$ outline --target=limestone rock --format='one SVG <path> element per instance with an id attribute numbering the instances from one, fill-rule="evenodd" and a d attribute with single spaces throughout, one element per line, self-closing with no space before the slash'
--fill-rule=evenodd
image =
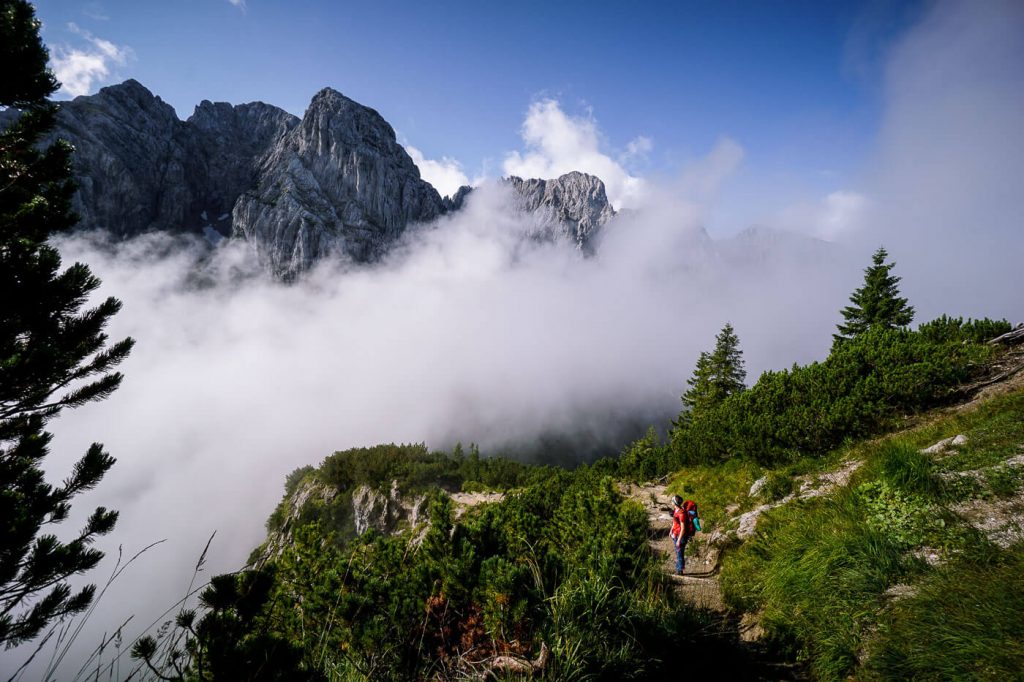
<path id="1" fill-rule="evenodd" d="M 755 497 L 764 487 L 767 483 L 769 477 L 765 476 L 756 480 L 751 486 L 748 493 L 749 497 Z"/>
<path id="2" fill-rule="evenodd" d="M 175 232 L 202 232 L 207 225 L 224 235 L 230 233 L 229 213 L 239 193 L 251 184 L 256 161 L 283 132 L 294 126 L 298 119 L 275 107 L 260 103 L 237 105 L 202 103 L 188 121 L 179 120 L 173 108 L 136 81 L 129 81 L 102 89 L 96 95 L 79 97 L 60 105 L 54 136 L 69 140 L 76 149 L 73 162 L 79 188 L 74 201 L 82 229 L 104 229 L 121 238 L 156 230 Z"/>
<path id="3" fill-rule="evenodd" d="M 318 92 L 301 120 L 276 107 L 259 102 L 237 105 L 202 101 L 186 121 L 179 120 L 173 108 L 136 81 L 131 80 L 61 104 L 55 136 L 67 139 L 75 146 L 74 166 L 79 186 L 73 205 L 81 217 L 79 229 L 103 229 L 122 239 L 153 231 L 203 234 L 212 242 L 231 235 L 248 241 L 268 270 L 288 280 L 328 257 L 367 263 L 379 259 L 410 225 L 462 210 L 473 189 L 467 186 L 445 199 L 424 179 L 381 115 L 329 88 Z M 529 221 L 529 238 L 545 241 L 566 241 L 585 253 L 593 253 L 598 232 L 615 215 L 600 178 L 574 171 L 552 180 L 508 178 L 498 182 L 511 190 L 511 209 Z M 15 110 L 0 111 L 0 121 L 4 126 L 18 115 Z"/>
<path id="4" fill-rule="evenodd" d="M 530 215 L 536 226 L 535 231 L 536 236 L 543 239 L 566 238 L 584 253 L 593 253 L 594 239 L 599 229 L 616 215 L 607 198 L 604 184 L 598 177 L 575 171 L 552 180 L 532 179 L 526 180 L 513 176 L 504 180 L 514 191 L 514 202 L 517 210 Z"/>
<path id="5" fill-rule="evenodd" d="M 275 557 L 293 543 L 293 532 L 296 521 L 300 519 L 303 509 L 309 504 L 314 503 L 329 504 L 338 495 L 338 490 L 334 487 L 314 479 L 307 479 L 300 483 L 292 495 L 287 498 L 287 508 L 279 530 L 269 533 L 263 554 L 265 558 Z"/>
<path id="6" fill-rule="evenodd" d="M 387 534 L 394 533 L 402 524 L 412 528 L 427 520 L 427 500 L 425 495 L 407 497 L 402 495 L 396 481 L 392 481 L 390 491 L 376 490 L 366 485 L 361 485 L 353 491 L 352 500 L 355 529 L 357 534 L 361 535 L 372 528 L 380 533 Z"/>
<path id="7" fill-rule="evenodd" d="M 964 434 L 959 434 L 955 436 L 943 439 L 928 447 L 921 450 L 922 454 L 941 454 L 952 447 L 958 447 L 966 444 L 968 440 Z"/>
<path id="8" fill-rule="evenodd" d="M 361 263 L 378 259 L 411 223 L 428 221 L 440 215 L 445 208 L 437 191 L 420 177 L 419 171 L 402 146 L 397 143 L 393 129 L 378 113 L 328 88 L 315 95 L 301 122 L 281 138 L 262 161 L 255 187 L 241 195 L 233 210 L 234 235 L 253 243 L 261 260 L 276 274 L 289 279 L 325 257 L 346 257 Z"/>

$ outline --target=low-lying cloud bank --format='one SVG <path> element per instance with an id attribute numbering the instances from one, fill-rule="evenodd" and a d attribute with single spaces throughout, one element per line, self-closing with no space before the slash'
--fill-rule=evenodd
<path id="1" fill-rule="evenodd" d="M 433 446 L 473 440 L 491 449 L 529 443 L 544 434 L 584 432 L 597 441 L 614 437 L 607 425 L 639 415 L 659 419 L 675 411 L 696 357 L 726 320 L 735 324 L 753 381 L 760 371 L 824 357 L 839 313 L 875 246 L 886 244 L 920 321 L 942 313 L 1024 319 L 1024 300 L 1019 294 L 1024 146 L 1022 73 L 1009 65 L 1024 63 L 1024 9 L 1010 2 L 1002 5 L 940 4 L 893 52 L 887 77 L 887 109 L 873 165 L 860 188 L 835 188 L 860 197 L 840 227 L 812 224 L 806 231 L 825 230 L 839 241 L 829 244 L 762 230 L 716 244 L 703 231 L 720 185 L 743 156 L 737 143 L 726 140 L 672 186 L 645 186 L 645 201 L 610 224 L 592 260 L 565 246 L 522 239 L 529 226 L 504 211 L 500 187 L 483 185 L 463 212 L 413 232 L 385 263 L 362 269 L 326 264 L 300 283 L 286 287 L 254 273 L 244 246 L 225 246 L 210 257 L 193 248 L 170 248 L 157 236 L 114 246 L 79 237 L 60 242 L 66 259 L 87 261 L 125 305 L 111 327 L 111 338 L 133 335 L 139 343 L 124 367 L 125 385 L 108 400 L 67 413 L 54 423 L 57 439 L 47 468 L 59 480 L 92 440 L 101 440 L 119 461 L 97 489 L 76 502 L 79 513 L 100 504 L 120 509 L 122 521 L 104 548 L 114 556 L 120 543 L 128 554 L 154 540 L 168 539 L 119 580 L 94 616 L 90 644 L 134 611 L 139 630 L 182 595 L 208 535 L 218 529 L 205 575 L 237 568 L 262 537 L 264 521 L 280 497 L 285 474 L 341 448 L 393 441 L 424 441 Z M 836 210 L 849 209 L 849 195 L 838 195 Z M 0 663 L 4 671 L 16 659 L 9 653 Z"/>

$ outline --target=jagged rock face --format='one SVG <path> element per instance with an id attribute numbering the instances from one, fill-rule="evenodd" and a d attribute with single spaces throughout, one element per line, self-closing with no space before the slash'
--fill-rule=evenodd
<path id="1" fill-rule="evenodd" d="M 74 165 L 79 187 L 73 206 L 81 218 L 80 226 L 88 228 L 104 228 L 119 236 L 129 236 L 153 229 L 177 228 L 184 223 L 191 201 L 186 175 L 188 148 L 187 136 L 173 109 L 134 80 L 104 88 L 95 96 L 81 97 L 61 105 L 56 134 L 70 141 L 75 146 Z"/>
<path id="2" fill-rule="evenodd" d="M 192 211 L 202 219 L 202 214 L 206 212 L 206 220 L 226 237 L 231 233 L 229 218 L 236 201 L 241 194 L 252 187 L 260 159 L 265 155 L 272 145 L 298 124 L 299 119 L 278 108 L 259 102 L 234 106 L 223 102 L 213 103 L 203 100 L 187 121 L 194 131 L 194 138 L 200 149 L 202 167 L 196 170 L 206 172 L 198 174 L 195 201 Z"/>
<path id="3" fill-rule="evenodd" d="M 353 491 L 352 499 L 354 524 L 357 535 L 361 535 L 371 528 L 383 534 L 394 533 L 400 524 L 406 524 L 411 528 L 426 520 L 426 496 L 422 495 L 407 499 L 402 496 L 396 481 L 392 481 L 391 489 L 386 493 L 372 488 L 366 485 L 361 485 Z"/>
<path id="4" fill-rule="evenodd" d="M 604 183 L 596 176 L 574 171 L 551 180 L 535 179 L 526 180 L 513 176 L 498 181 L 511 190 L 512 202 L 511 208 L 532 223 L 529 237 L 545 241 L 566 240 L 585 253 L 593 253 L 595 240 L 600 228 L 617 215 L 606 196 Z M 444 198 L 445 209 L 450 212 L 461 210 L 474 188 L 463 185 L 454 196 Z"/>
<path id="5" fill-rule="evenodd" d="M 445 211 L 441 197 L 430 184 L 421 179 L 418 168 L 397 141 L 392 127 L 375 111 L 359 104 L 330 89 L 324 89 L 315 96 L 301 123 L 283 137 L 262 162 L 257 186 L 240 197 L 233 211 L 234 234 L 252 242 L 261 258 L 277 275 L 291 277 L 324 257 L 343 256 L 363 263 L 380 257 L 410 223 L 428 221 Z"/>
<path id="6" fill-rule="evenodd" d="M 301 120 L 278 108 L 259 102 L 234 106 L 203 101 L 185 122 L 178 119 L 173 108 L 133 79 L 61 105 L 55 136 L 67 138 L 76 148 L 74 163 L 79 186 L 74 205 L 84 229 L 104 228 L 122 239 L 150 231 L 195 232 L 215 241 L 224 236 L 236 236 L 251 243 L 264 264 L 277 275 L 289 279 L 323 259 L 341 257 L 364 263 L 378 259 L 409 225 L 462 209 L 472 189 L 464 186 L 452 197 L 442 199 L 426 181 L 396 138 L 392 127 L 376 112 L 328 88 L 317 94 Z M 515 177 L 499 181 L 511 190 L 511 210 L 529 218 L 531 239 L 566 240 L 586 253 L 592 252 L 597 231 L 615 215 L 599 178 L 575 171 L 552 180 L 525 180 Z M 3 122 L 17 114 L 7 111 L 0 118 Z"/>
<path id="7" fill-rule="evenodd" d="M 316 502 L 323 504 L 329 504 L 338 494 L 338 490 L 333 486 L 314 480 L 304 480 L 286 500 L 287 504 L 285 516 L 279 530 L 270 532 L 264 547 L 263 556 L 268 558 L 278 556 L 286 548 L 292 545 L 294 528 L 299 520 L 305 507 Z"/>
<path id="8" fill-rule="evenodd" d="M 155 230 L 198 232 L 209 224 L 222 234 L 229 234 L 228 215 L 239 193 L 252 184 L 256 160 L 298 120 L 283 110 L 260 103 L 235 106 L 203 102 L 188 121 L 180 121 L 172 108 L 135 80 L 101 89 L 96 95 L 79 97 L 61 105 L 55 135 L 69 140 L 75 146 L 74 165 L 79 186 L 74 205 L 81 218 L 81 228 L 103 228 L 123 238 Z"/>
<path id="9" fill-rule="evenodd" d="M 536 222 L 538 235 L 544 237 L 561 235 L 567 238 L 580 249 L 586 251 L 592 251 L 592 240 L 599 228 L 616 215 L 607 198 L 604 184 L 598 177 L 575 171 L 551 180 L 530 179 L 526 180 L 513 176 L 505 180 L 513 189 L 517 208 L 524 213 L 529 213 Z"/>

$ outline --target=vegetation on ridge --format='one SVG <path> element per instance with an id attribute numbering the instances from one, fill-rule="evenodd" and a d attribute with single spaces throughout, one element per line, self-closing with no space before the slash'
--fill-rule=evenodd
<path id="1" fill-rule="evenodd" d="M 892 610 L 891 587 L 916 581 L 945 586 L 951 578 L 933 569 L 917 552 L 924 546 L 951 559 L 965 554 L 998 558 L 984 569 L 994 580 L 990 597 L 1015 598 L 1003 582 L 1014 559 L 957 518 L 954 500 L 964 492 L 919 449 L 919 433 L 873 443 L 856 441 L 902 422 L 901 417 L 947 401 L 993 352 L 981 342 L 1009 328 L 1008 323 L 942 317 L 913 331 L 892 324 L 868 327 L 835 346 L 826 361 L 766 374 L 745 390 L 738 339 L 727 324 L 695 373 L 684 410 L 667 444 L 652 429 L 617 457 L 566 470 L 481 457 L 475 448 L 439 454 L 421 445 L 386 445 L 342 451 L 288 476 L 285 499 L 267 526 L 280 529 L 288 502 L 304 483 L 325 486 L 334 496 L 293 520 L 288 544 L 239 575 L 218 578 L 204 597 L 208 609 L 196 628 L 179 628 L 177 639 L 145 639 L 135 655 L 154 667 L 176 650 L 196 679 L 212 679 L 213 660 L 234 661 L 236 671 L 276 668 L 277 674 L 332 679 L 450 678 L 491 671 L 496 661 L 513 660 L 545 679 L 643 679 L 674 670 L 680 652 L 700 645 L 702 653 L 687 660 L 709 662 L 716 673 L 733 664 L 738 675 L 751 660 L 720 619 L 681 602 L 648 545 L 648 519 L 640 505 L 622 495 L 615 480 L 642 480 L 675 472 L 669 488 L 701 500 L 707 530 L 729 531 L 726 508 L 743 509 L 756 502 L 746 493 L 755 478 L 765 476 L 760 500 L 779 500 L 794 490 L 794 475 L 809 476 L 841 458 L 861 457 L 867 464 L 834 494 L 780 506 L 763 517 L 754 540 L 724 551 L 722 585 L 732 613 L 758 612 L 771 648 L 805 664 L 816 678 L 839 679 L 851 674 L 888 676 L 914 658 L 900 655 L 926 618 L 910 604 Z M 430 522 L 397 534 L 352 533 L 352 491 L 362 485 L 426 495 Z M 503 500 L 458 511 L 444 490 L 503 490 Z M 711 358 L 722 356 L 718 374 L 732 379 L 729 390 L 712 393 Z M 206 619 L 229 618 L 234 641 L 214 637 Z M 1016 474 L 990 476 L 993 490 L 1016 494 Z M 964 660 L 946 655 L 945 672 L 966 670 Z M 940 599 L 938 587 L 918 593 L 922 604 Z M 989 423 L 1013 428 L 998 410 Z M 1003 671 L 998 661 L 985 671 Z"/>

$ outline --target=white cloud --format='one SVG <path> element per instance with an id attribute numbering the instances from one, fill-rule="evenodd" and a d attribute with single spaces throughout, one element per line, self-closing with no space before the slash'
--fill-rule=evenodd
<path id="1" fill-rule="evenodd" d="M 897 263 L 907 294 L 923 318 L 932 314 L 1007 316 L 1017 323 L 1024 317 L 1024 297 L 1019 296 L 1024 206 L 1021 180 L 1024 176 L 1024 70 L 1010 65 L 1024 64 L 1024 3 L 1014 0 L 940 2 L 933 5 L 918 26 L 891 50 L 885 73 L 886 102 L 876 155 L 864 186 L 872 201 L 866 212 L 861 238 L 864 254 L 883 243 Z"/>
<path id="2" fill-rule="evenodd" d="M 121 511 L 118 529 L 100 544 L 112 558 L 121 543 L 130 552 L 161 537 L 169 540 L 118 580 L 91 621 L 83 647 L 135 611 L 135 623 L 146 624 L 181 596 L 206 537 L 218 528 L 206 575 L 236 569 L 264 535 L 263 523 L 280 498 L 284 476 L 297 466 L 316 463 L 335 449 L 386 442 L 426 442 L 433 447 L 476 441 L 487 453 L 509 444 L 534 445 L 546 434 L 568 435 L 608 448 L 632 417 L 663 424 L 677 409 L 685 378 L 725 320 L 731 320 L 742 338 L 750 373 L 813 358 L 829 346 L 831 325 L 821 322 L 843 298 L 810 264 L 798 272 L 733 271 L 723 262 L 699 257 L 700 212 L 672 206 L 616 218 L 596 258 L 584 258 L 567 243 L 537 243 L 526 238 L 535 226 L 527 217 L 507 211 L 508 187 L 484 182 L 464 210 L 408 235 L 409 242 L 376 267 L 346 270 L 328 262 L 301 281 L 286 286 L 257 277 L 240 283 L 218 274 L 242 267 L 235 259 L 202 279 L 211 286 L 195 287 L 194 269 L 246 250 L 230 240 L 211 258 L 167 249 L 159 234 L 116 245 L 95 244 L 80 235 L 59 240 L 66 262 L 87 261 L 104 282 L 97 296 L 118 295 L 125 303 L 109 329 L 111 338 L 136 337 L 138 344 L 124 366 L 125 384 L 107 401 L 65 413 L 55 424 L 54 454 L 45 461 L 50 477 L 58 481 L 87 444 L 99 439 L 119 461 L 99 487 L 77 503 L 76 511 L 104 504 Z"/>
<path id="3" fill-rule="evenodd" d="M 231 5 L 239 8 L 243 11 L 247 10 L 247 4 L 246 0 L 227 0 Z"/>
<path id="4" fill-rule="evenodd" d="M 620 160 L 626 163 L 645 159 L 653 148 L 653 142 L 649 137 L 643 136 L 638 136 L 627 144 L 625 152 L 621 155 Z"/>
<path id="5" fill-rule="evenodd" d="M 467 175 L 463 172 L 461 164 L 455 159 L 448 157 L 443 157 L 439 160 L 426 159 L 419 149 L 410 145 L 405 145 L 405 149 L 420 171 L 421 177 L 432 185 L 443 196 L 453 196 L 461 186 L 478 183 L 471 182 Z"/>
<path id="6" fill-rule="evenodd" d="M 604 181 L 609 199 L 616 208 L 630 207 L 636 204 L 642 192 L 643 182 L 641 178 L 631 175 L 620 163 L 601 151 L 600 135 L 596 120 L 591 115 L 574 117 L 566 114 L 557 100 L 546 99 L 532 103 L 520 131 L 526 150 L 509 152 L 504 161 L 503 169 L 506 174 L 529 178 L 553 178 L 572 171 L 580 171 L 595 175 Z M 649 151 L 650 139 L 641 137 L 630 143 L 635 152 Z"/>
<path id="7" fill-rule="evenodd" d="M 74 47 L 64 44 L 53 46 L 51 58 L 54 73 L 62 85 L 58 93 L 73 96 L 85 95 L 93 92 L 94 87 L 107 81 L 114 67 L 125 66 L 132 53 L 130 48 L 117 45 L 110 41 L 99 38 L 71 23 L 67 26 L 71 32 L 81 37 L 86 42 L 85 46 Z"/>
<path id="8" fill-rule="evenodd" d="M 867 197 L 860 193 L 848 190 L 836 190 L 814 203 L 805 202 L 786 208 L 770 223 L 774 226 L 799 232 L 830 241 L 852 237 L 857 230 L 863 226 L 863 218 L 869 205 Z"/>

